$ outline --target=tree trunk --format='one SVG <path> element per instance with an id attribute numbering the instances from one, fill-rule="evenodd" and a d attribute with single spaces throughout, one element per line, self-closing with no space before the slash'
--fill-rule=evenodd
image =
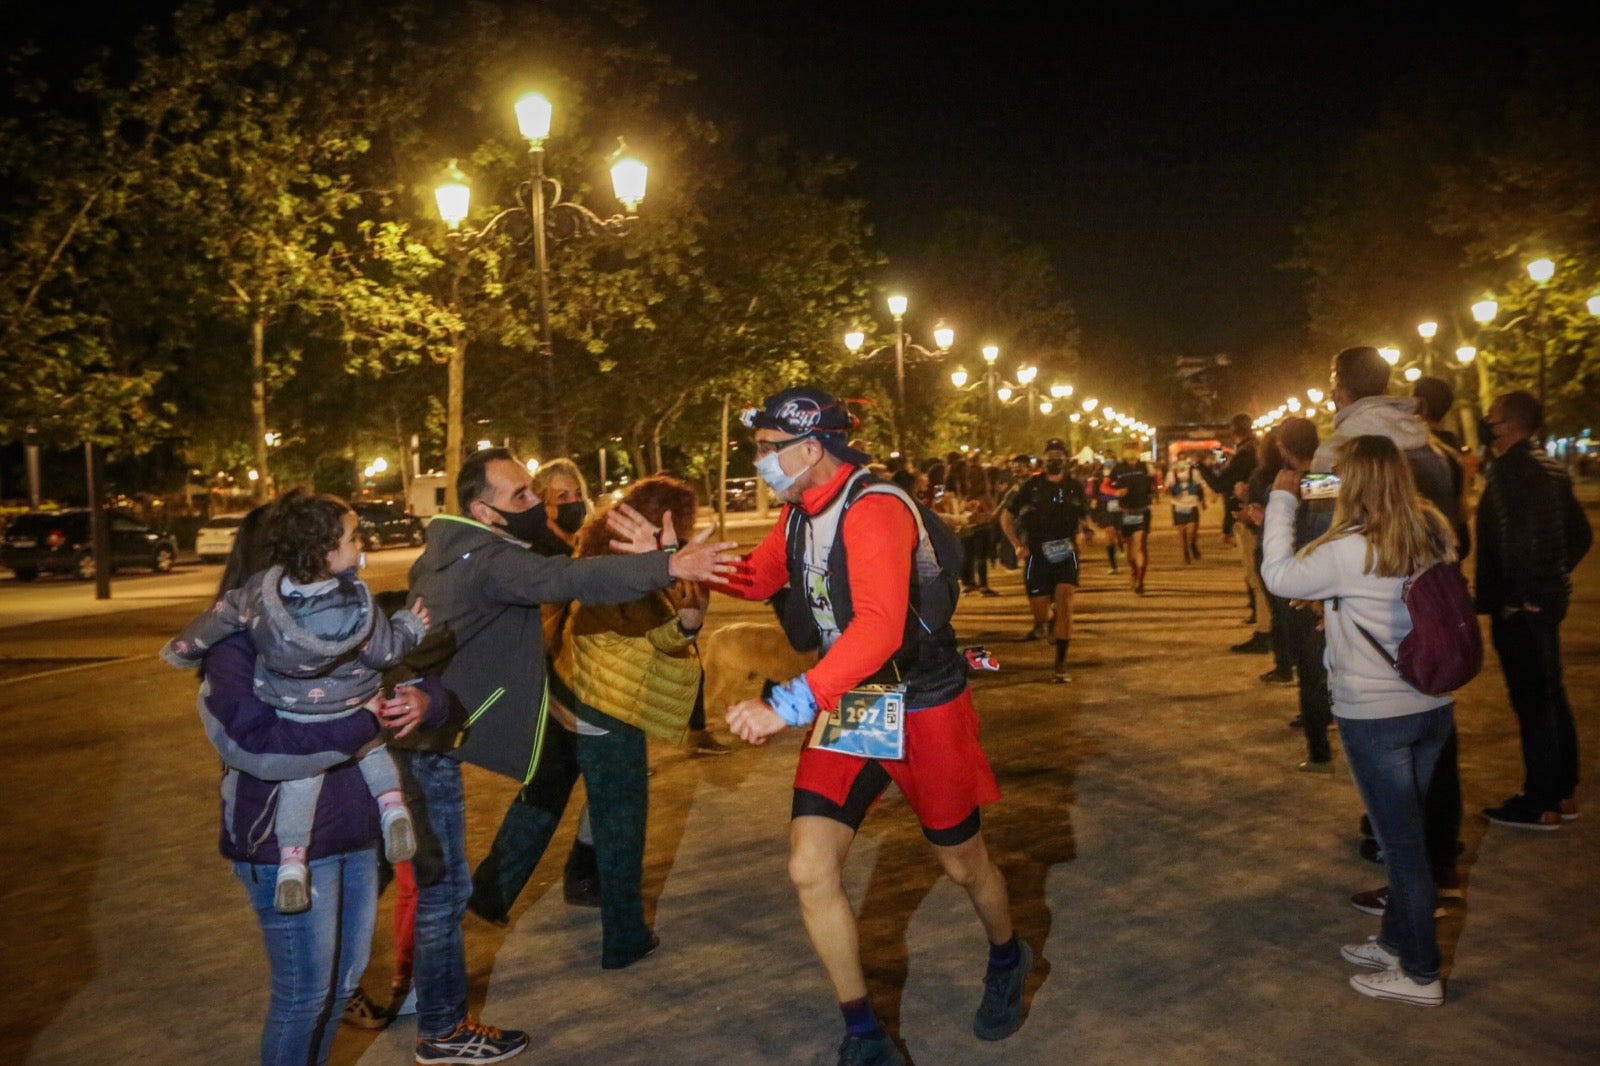
<path id="1" fill-rule="evenodd" d="M 464 409 L 464 381 L 467 341 L 464 332 L 454 335 L 447 375 L 447 416 L 445 458 L 445 512 L 451 514 L 460 514 L 460 509 L 456 494 L 456 481 L 461 469 L 464 451 L 463 431 Z"/>
<path id="2" fill-rule="evenodd" d="M 264 348 L 265 316 L 258 311 L 251 324 L 251 408 L 253 431 L 253 444 L 257 477 L 253 489 L 253 498 L 258 505 L 272 498 L 268 458 L 266 399 L 266 373 Z"/>
<path id="3" fill-rule="evenodd" d="M 403 509 L 408 509 L 411 497 L 411 456 L 408 439 L 404 431 L 400 418 L 396 414 L 394 421 L 395 438 L 402 486 Z"/>
<path id="4" fill-rule="evenodd" d="M 664 431 L 678 416 L 684 408 L 688 394 L 682 391 L 655 421 L 651 433 L 651 453 L 653 461 L 653 473 L 661 473 L 664 467 L 661 448 L 661 437 Z"/>

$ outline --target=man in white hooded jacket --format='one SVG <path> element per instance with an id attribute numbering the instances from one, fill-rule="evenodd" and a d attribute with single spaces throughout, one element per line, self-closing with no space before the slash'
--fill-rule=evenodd
<path id="1" fill-rule="evenodd" d="M 1319 444 L 1311 465 L 1312 473 L 1331 473 L 1338 450 L 1353 437 L 1372 435 L 1388 437 L 1407 460 L 1420 493 L 1447 516 L 1461 515 L 1461 502 L 1450 463 L 1419 414 L 1415 397 L 1388 396 L 1391 368 L 1375 347 L 1361 346 L 1341 350 L 1332 363 L 1331 395 L 1337 407 L 1333 432 Z M 1463 895 L 1457 864 L 1463 807 L 1459 771 L 1458 737 L 1452 728 L 1425 797 L 1425 826 L 1429 859 L 1440 899 L 1459 900 Z M 1381 914 L 1390 902 L 1388 885 L 1354 894 L 1351 904 L 1366 913 Z M 1332 500 L 1320 504 L 1306 503 L 1301 506 L 1326 508 L 1322 513 L 1313 513 L 1301 528 L 1309 530 L 1306 542 L 1326 532 L 1332 516 Z M 1328 640 L 1334 639 L 1330 626 Z"/>
<path id="2" fill-rule="evenodd" d="M 1343 350 L 1333 360 L 1332 397 L 1337 407 L 1332 433 L 1319 445 L 1311 466 L 1312 473 L 1330 473 L 1339 448 L 1352 437 L 1374 435 L 1390 438 L 1408 461 L 1421 494 L 1448 516 L 1458 515 L 1459 506 L 1448 460 L 1432 443 L 1427 423 L 1419 416 L 1415 397 L 1389 396 L 1390 367 L 1375 347 L 1361 346 Z"/>

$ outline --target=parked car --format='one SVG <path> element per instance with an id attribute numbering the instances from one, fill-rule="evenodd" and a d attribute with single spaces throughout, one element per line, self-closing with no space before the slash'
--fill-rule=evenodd
<path id="1" fill-rule="evenodd" d="M 368 548 L 374 550 L 384 546 L 396 545 L 419 546 L 424 543 L 425 522 L 419 516 L 408 513 L 393 505 L 377 503 L 362 503 L 353 506 L 358 518 L 358 527 Z"/>
<path id="2" fill-rule="evenodd" d="M 754 511 L 757 505 L 757 493 L 756 478 L 748 477 L 744 478 L 731 478 L 726 482 L 727 494 L 727 507 L 729 511 Z M 713 500 L 711 506 L 716 506 L 717 501 Z"/>
<path id="3" fill-rule="evenodd" d="M 11 522 L 0 545 L 0 562 L 12 570 L 19 581 L 32 581 L 41 573 L 66 573 L 85 580 L 94 578 L 95 568 L 91 539 L 89 510 L 81 508 L 23 514 Z M 177 541 L 169 534 L 151 529 L 124 512 L 113 510 L 107 512 L 112 553 L 112 568 L 147 567 L 160 574 L 171 570 L 177 557 Z"/>
<path id="4" fill-rule="evenodd" d="M 230 554 L 239 529 L 247 513 L 239 512 L 215 515 L 198 530 L 195 543 L 196 551 L 202 563 L 223 563 Z"/>

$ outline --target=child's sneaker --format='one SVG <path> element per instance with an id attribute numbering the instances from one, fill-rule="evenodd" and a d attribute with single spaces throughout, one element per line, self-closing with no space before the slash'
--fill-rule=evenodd
<path id="1" fill-rule="evenodd" d="M 402 805 L 389 808 L 382 812 L 381 823 L 386 858 L 392 863 L 410 860 L 416 854 L 417 842 L 414 824 L 407 808 Z"/>
<path id="2" fill-rule="evenodd" d="M 307 865 L 296 863 L 279 864 L 274 893 L 274 908 L 278 913 L 291 914 L 306 912 L 310 908 L 309 879 Z"/>

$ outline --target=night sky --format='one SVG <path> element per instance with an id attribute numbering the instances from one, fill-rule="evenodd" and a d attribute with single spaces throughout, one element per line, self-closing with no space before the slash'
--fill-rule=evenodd
<path id="1" fill-rule="evenodd" d="M 878 244 L 892 260 L 883 281 L 916 296 L 915 255 L 944 211 L 966 209 L 996 215 L 1048 252 L 1082 324 L 1086 375 L 1135 360 L 1156 371 L 1180 354 L 1230 353 L 1241 371 L 1297 357 L 1305 350 L 1303 277 L 1280 267 L 1294 251 L 1293 227 L 1353 139 L 1376 124 L 1384 101 L 1421 77 L 1428 64 L 1487 65 L 1534 18 L 1526 3 L 1488 20 L 1455 5 L 1341 3 L 1333 11 L 1306 5 L 1218 3 L 1086 5 L 987 4 L 951 11 L 938 5 L 780 0 L 642 0 L 648 14 L 636 34 L 657 42 L 699 78 L 680 99 L 712 119 L 734 122 L 750 136 L 785 131 L 805 150 L 843 155 L 858 164 L 848 191 L 867 201 Z M 121 33 L 173 6 L 170 0 L 133 0 L 100 26 L 100 33 Z M 62 32 L 60 14 L 0 0 L 0 12 Z"/>
<path id="2" fill-rule="evenodd" d="M 1299 13 L 1300 5 L 1188 4 L 1172 13 L 1084 13 L 1071 4 L 1042 22 L 1036 5 L 974 5 L 955 15 L 911 5 L 758 2 L 663 5 L 646 25 L 669 51 L 701 76 L 695 92 L 708 113 L 735 118 L 753 131 L 787 130 L 803 148 L 835 151 L 858 162 L 854 191 L 867 199 L 880 244 L 894 261 L 912 258 L 932 219 L 952 208 L 975 208 L 1001 217 L 1049 252 L 1083 325 L 1086 367 L 1131 357 L 1169 368 L 1174 354 L 1229 352 L 1246 367 L 1303 349 L 1303 278 L 1279 267 L 1294 250 L 1293 227 L 1350 140 L 1375 124 L 1385 97 L 1441 52 L 1444 35 L 1507 33 L 1505 20 L 1480 27 L 1461 8 L 1429 18 L 1398 5 L 1340 5 L 1337 13 Z M 890 274 L 914 296 L 915 277 Z"/>

